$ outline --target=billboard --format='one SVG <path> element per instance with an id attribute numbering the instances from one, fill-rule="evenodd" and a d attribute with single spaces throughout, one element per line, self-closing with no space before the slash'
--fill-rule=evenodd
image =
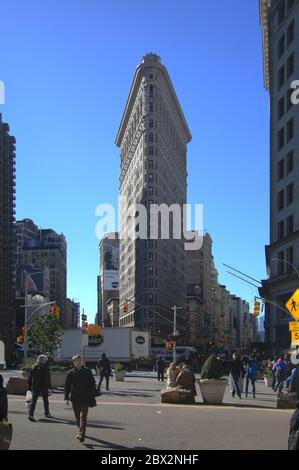
<path id="1" fill-rule="evenodd" d="M 118 242 L 116 245 L 111 243 L 111 241 L 109 244 L 109 240 L 105 240 L 105 243 L 103 247 L 104 255 L 104 265 L 103 267 L 104 271 L 118 271 L 119 269 L 119 247 Z"/>
<path id="2" fill-rule="evenodd" d="M 104 285 L 104 289 L 105 291 L 109 291 L 118 290 L 119 288 L 119 271 L 117 270 L 105 270 L 103 275 Z"/>

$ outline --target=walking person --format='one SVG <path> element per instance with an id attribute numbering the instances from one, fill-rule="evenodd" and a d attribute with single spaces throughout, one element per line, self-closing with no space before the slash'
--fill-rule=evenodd
<path id="1" fill-rule="evenodd" d="M 233 359 L 230 365 L 231 372 L 232 390 L 232 397 L 236 397 L 235 396 L 236 393 L 241 400 L 241 392 L 239 388 L 239 380 L 241 375 L 243 375 L 243 371 L 244 371 L 243 365 L 237 353 L 233 353 Z"/>
<path id="2" fill-rule="evenodd" d="M 104 378 L 105 378 L 106 382 L 106 390 L 109 390 L 109 378 L 111 374 L 111 367 L 109 359 L 107 358 L 105 353 L 103 353 L 100 360 L 97 365 L 98 373 L 99 377 L 100 377 L 98 385 L 98 391 L 100 392 L 101 385 Z"/>
<path id="3" fill-rule="evenodd" d="M 249 382 L 251 382 L 252 388 L 252 397 L 256 399 L 256 393 L 255 384 L 257 377 L 258 366 L 256 360 L 254 356 L 250 356 L 248 363 L 246 364 L 245 385 L 245 393 L 246 399 L 248 396 L 248 388 Z"/>
<path id="4" fill-rule="evenodd" d="M 36 363 L 31 369 L 29 374 L 28 383 L 28 388 L 32 393 L 32 399 L 31 404 L 29 410 L 29 415 L 28 419 L 32 422 L 36 422 L 36 419 L 34 417 L 34 413 L 37 401 L 39 396 L 41 395 L 43 399 L 44 409 L 44 413 L 46 418 L 53 418 L 49 411 L 49 389 L 52 389 L 51 383 L 51 379 L 49 369 L 47 363 L 48 359 L 47 356 L 42 354 L 37 357 Z"/>
<path id="5" fill-rule="evenodd" d="M 277 391 L 277 389 L 281 392 L 283 388 L 284 382 L 286 380 L 287 376 L 287 366 L 284 360 L 280 358 L 279 358 L 275 364 L 274 364 L 273 368 L 276 372 L 276 383 L 273 391 Z"/>
<path id="6" fill-rule="evenodd" d="M 161 378 L 162 383 L 164 380 L 164 375 L 165 363 L 161 355 L 157 361 L 156 365 L 157 371 L 157 378 L 159 382 Z"/>
<path id="7" fill-rule="evenodd" d="M 0 373 L 0 422 L 7 422 L 8 420 L 8 404 L 7 393 L 6 389 L 3 385 L 3 377 Z"/>
<path id="8" fill-rule="evenodd" d="M 76 355 L 71 359 L 75 367 L 68 372 L 65 385 L 65 394 L 64 398 L 68 406 L 70 401 L 71 401 L 75 416 L 79 431 L 76 437 L 80 442 L 84 442 L 86 430 L 88 411 L 89 407 L 95 406 L 96 387 L 94 378 L 90 369 L 83 366 L 81 355 Z"/>

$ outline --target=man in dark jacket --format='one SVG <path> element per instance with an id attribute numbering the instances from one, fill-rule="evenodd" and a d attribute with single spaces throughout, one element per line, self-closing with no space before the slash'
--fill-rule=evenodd
<path id="1" fill-rule="evenodd" d="M 288 450 L 299 450 L 299 401 L 297 401 L 296 404 L 296 409 L 291 418 L 290 423 L 290 429 L 288 443 Z"/>
<path id="2" fill-rule="evenodd" d="M 161 355 L 157 361 L 156 365 L 157 371 L 157 377 L 158 381 L 164 381 L 164 377 L 165 363 Z"/>
<path id="3" fill-rule="evenodd" d="M 111 368 L 109 359 L 107 358 L 105 353 L 103 353 L 101 359 L 97 364 L 98 374 L 100 378 L 98 386 L 98 390 L 100 391 L 101 385 L 104 378 L 106 379 L 106 390 L 109 390 L 109 379 L 111 372 Z"/>
<path id="4" fill-rule="evenodd" d="M 232 396 L 234 397 L 236 393 L 240 399 L 241 397 L 241 392 L 239 388 L 239 381 L 241 376 L 243 376 L 244 371 L 243 364 L 239 358 L 238 354 L 234 352 L 233 357 L 233 359 L 230 365 L 231 381 L 232 381 L 231 386 L 232 384 Z"/>
<path id="5" fill-rule="evenodd" d="M 29 420 L 35 423 L 34 413 L 37 401 L 39 396 L 41 395 L 43 399 L 45 417 L 50 418 L 52 417 L 49 410 L 48 390 L 52 388 L 51 385 L 51 379 L 47 363 L 48 359 L 46 355 L 39 355 L 37 359 L 37 363 L 33 366 L 30 372 L 28 382 L 28 388 L 32 393 L 32 401 L 29 410 Z"/>
<path id="6" fill-rule="evenodd" d="M 6 388 L 3 385 L 3 377 L 0 373 L 0 422 L 3 421 L 8 421 L 8 404 Z"/>
<path id="7" fill-rule="evenodd" d="M 69 405 L 69 400 L 71 401 L 79 430 L 79 434 L 75 437 L 83 442 L 85 438 L 86 427 L 87 423 L 88 408 L 95 405 L 96 387 L 94 378 L 90 369 L 83 366 L 81 357 L 78 355 L 72 357 L 74 368 L 69 371 L 67 375 L 65 387 L 65 396 L 66 404 Z"/>

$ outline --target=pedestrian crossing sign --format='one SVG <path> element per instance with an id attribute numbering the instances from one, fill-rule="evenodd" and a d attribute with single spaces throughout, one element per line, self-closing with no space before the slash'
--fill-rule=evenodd
<path id="1" fill-rule="evenodd" d="M 285 305 L 286 308 L 295 320 L 298 321 L 299 319 L 299 289 L 297 289 L 290 298 Z"/>

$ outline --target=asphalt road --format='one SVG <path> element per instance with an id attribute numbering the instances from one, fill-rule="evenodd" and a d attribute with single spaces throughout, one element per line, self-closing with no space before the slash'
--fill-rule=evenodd
<path id="1" fill-rule="evenodd" d="M 222 406 L 208 406 L 203 404 L 199 389 L 195 405 L 168 405 L 160 403 L 160 390 L 165 386 L 154 378 L 147 378 L 141 375 L 136 377 L 126 377 L 125 382 L 115 382 L 112 378 L 109 391 L 105 391 L 97 400 L 97 407 L 90 409 L 86 441 L 82 444 L 75 439 L 77 432 L 72 409 L 64 403 L 62 390 L 50 395 L 50 411 L 54 419 L 44 419 L 42 402 L 39 398 L 35 416 L 39 421 L 33 424 L 28 420 L 24 397 L 9 396 L 9 420 L 13 425 L 14 431 L 11 449 L 72 449 L 120 450 L 135 449 L 168 450 L 207 450 L 246 449 L 283 450 L 287 449 L 289 422 L 293 410 L 276 410 L 275 405 L 275 396 L 271 389 L 265 387 L 262 382 L 258 382 L 256 399 L 244 399 L 232 398 L 228 386 Z M 6 380 L 8 374 L 4 373 Z"/>

